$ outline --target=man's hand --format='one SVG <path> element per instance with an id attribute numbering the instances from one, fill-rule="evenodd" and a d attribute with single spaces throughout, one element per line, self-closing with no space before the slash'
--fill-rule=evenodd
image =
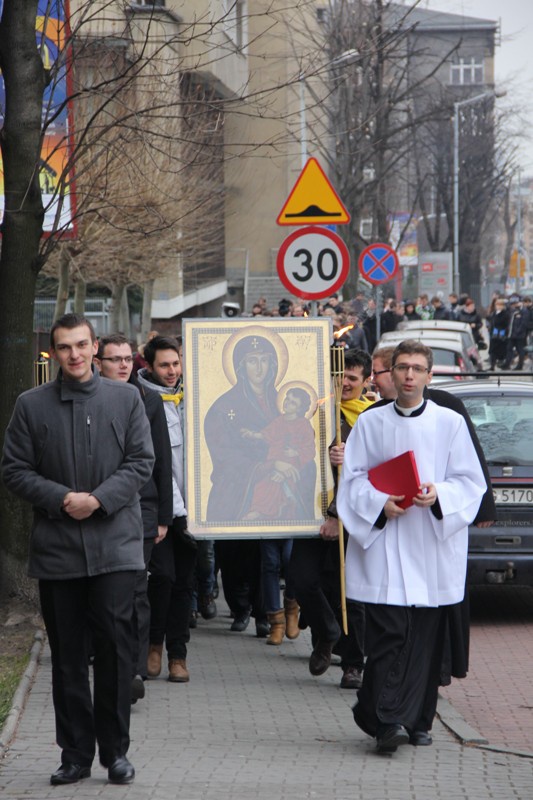
<path id="1" fill-rule="evenodd" d="M 339 520 L 333 517 L 327 517 L 320 529 L 320 535 L 322 539 L 327 540 L 337 540 L 339 537 Z"/>
<path id="2" fill-rule="evenodd" d="M 403 501 L 406 495 L 396 496 L 391 495 L 386 502 L 383 509 L 386 517 L 389 519 L 393 519 L 401 516 L 406 513 L 406 510 L 397 505 L 396 501 Z"/>
<path id="3" fill-rule="evenodd" d="M 168 526 L 164 525 L 158 525 L 157 527 L 158 533 L 154 540 L 154 544 L 157 544 L 164 540 L 167 534 L 168 528 Z"/>
<path id="4" fill-rule="evenodd" d="M 430 507 L 437 501 L 437 494 L 436 487 L 431 483 L 424 483 L 419 487 L 420 491 L 413 499 L 414 505 L 420 507 Z"/>
<path id="5" fill-rule="evenodd" d="M 476 527 L 482 529 L 491 527 L 494 523 L 493 519 L 489 521 L 483 521 L 476 523 L 475 524 Z"/>
<path id="6" fill-rule="evenodd" d="M 74 519 L 81 521 L 90 517 L 101 505 L 99 500 L 92 495 L 86 492 L 68 492 L 65 496 L 63 503 L 63 510 Z"/>
<path id="7" fill-rule="evenodd" d="M 344 457 L 345 443 L 340 443 L 342 444 L 332 446 L 329 451 L 329 455 L 332 466 L 338 467 L 343 465 Z"/>

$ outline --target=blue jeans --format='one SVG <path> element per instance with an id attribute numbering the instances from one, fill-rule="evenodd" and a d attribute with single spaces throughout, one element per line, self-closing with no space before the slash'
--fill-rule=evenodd
<path id="1" fill-rule="evenodd" d="M 267 613 L 271 613 L 280 610 L 281 606 L 280 597 L 280 573 L 282 565 L 285 579 L 285 595 L 287 599 L 294 599 L 294 592 L 290 575 L 289 564 L 293 543 L 292 539 L 280 539 L 274 540 L 260 540 L 261 550 L 261 577 L 263 597 L 263 605 Z"/>

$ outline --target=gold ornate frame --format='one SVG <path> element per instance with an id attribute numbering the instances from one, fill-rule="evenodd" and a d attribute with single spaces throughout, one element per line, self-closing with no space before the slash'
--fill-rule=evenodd
<path id="1" fill-rule="evenodd" d="M 331 321 L 327 319 L 254 318 L 250 319 L 187 319 L 183 321 L 183 330 L 186 472 L 186 500 L 189 530 L 198 538 L 282 538 L 317 535 L 333 493 L 333 480 L 327 452 L 334 435 L 334 405 L 330 369 Z M 263 480 L 269 480 L 271 461 L 243 462 L 243 468 L 239 469 L 239 451 L 242 455 L 246 426 L 240 428 L 238 420 L 255 413 L 244 397 L 250 395 L 249 381 L 243 367 L 237 376 L 233 349 L 244 340 L 241 349 L 267 341 L 272 354 L 270 389 L 276 396 L 276 411 L 281 417 L 286 396 L 295 387 L 309 396 L 309 408 L 303 416 L 314 432 L 314 467 L 308 462 L 307 504 L 293 505 L 286 518 L 273 500 L 281 496 L 279 486 L 272 485 L 272 516 L 250 519 L 254 512 L 250 505 L 254 489 L 260 479 L 253 477 L 263 472 Z M 283 481 L 286 495 L 291 496 L 291 485 L 298 490 L 298 480 Z M 267 435 L 266 424 L 248 436 Z M 217 496 L 227 510 L 218 512 Z M 205 424 L 207 415 L 218 422 Z"/>

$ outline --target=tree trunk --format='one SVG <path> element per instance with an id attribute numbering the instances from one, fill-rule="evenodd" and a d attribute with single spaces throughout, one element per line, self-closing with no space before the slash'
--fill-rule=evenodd
<path id="1" fill-rule="evenodd" d="M 86 291 L 87 285 L 85 281 L 80 277 L 76 281 L 75 285 L 74 308 L 74 313 L 84 316 L 85 314 L 85 307 Z"/>
<path id="2" fill-rule="evenodd" d="M 59 274 L 59 280 L 56 298 L 56 304 L 54 314 L 54 321 L 58 319 L 66 312 L 66 308 L 69 295 L 70 258 L 67 248 L 63 246 L 61 253 L 58 272 Z"/>
<path id="3" fill-rule="evenodd" d="M 32 385 L 33 339 L 33 315 L 36 278 L 40 268 L 39 245 L 43 227 L 44 215 L 37 169 L 41 144 L 41 121 L 45 74 L 42 61 L 36 47 L 35 28 L 38 0 L 4 0 L 0 28 L 0 63 L 5 89 L 5 113 L 0 139 L 4 176 L 5 211 L 2 226 L 2 250 L 0 258 L 0 339 L 2 351 L 2 376 L 0 396 L 0 435 L 2 439 L 17 396 Z M 19 582 L 26 553 L 29 529 L 29 508 L 2 487 L 0 491 L 0 591 L 4 593 L 12 591 L 20 592 Z"/>
<path id="4" fill-rule="evenodd" d="M 126 286 L 122 294 L 120 308 L 119 329 L 127 338 L 131 338 L 131 331 L 129 307 L 127 288 Z"/>
<path id="5" fill-rule="evenodd" d="M 118 332 L 120 329 L 120 322 L 122 299 L 125 289 L 125 284 L 114 283 L 112 291 L 110 316 L 109 319 L 111 332 Z"/>
<path id="6" fill-rule="evenodd" d="M 141 328 L 141 342 L 147 342 L 148 334 L 151 329 L 151 310 L 153 298 L 153 291 L 155 282 L 154 278 L 143 282 L 143 302 Z"/>

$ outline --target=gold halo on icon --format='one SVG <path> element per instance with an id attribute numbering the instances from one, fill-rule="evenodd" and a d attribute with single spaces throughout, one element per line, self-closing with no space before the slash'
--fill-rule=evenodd
<path id="1" fill-rule="evenodd" d="M 283 415 L 283 406 L 287 393 L 294 388 L 300 388 L 308 393 L 311 399 L 311 403 L 309 408 L 304 417 L 309 420 L 315 415 L 318 404 L 318 395 L 311 385 L 305 382 L 299 381 L 291 381 L 281 386 L 279 390 L 276 402 L 278 410 Z"/>
<path id="2" fill-rule="evenodd" d="M 276 352 L 278 364 L 277 374 L 275 380 L 276 388 L 287 372 L 288 366 L 289 356 L 287 347 L 280 335 L 270 328 L 257 325 L 250 325 L 239 329 L 232 334 L 224 344 L 222 355 L 222 365 L 224 373 L 232 386 L 237 383 L 237 379 L 233 363 L 233 351 L 238 342 L 249 336 L 260 336 L 270 342 L 274 348 Z"/>

